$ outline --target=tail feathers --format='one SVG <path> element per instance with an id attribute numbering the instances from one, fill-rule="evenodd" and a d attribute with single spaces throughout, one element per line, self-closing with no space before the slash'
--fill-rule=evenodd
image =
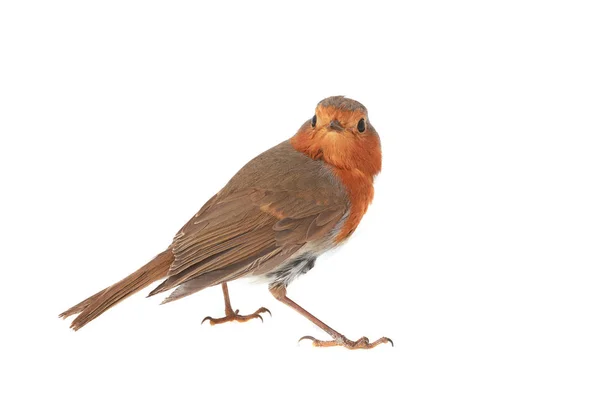
<path id="1" fill-rule="evenodd" d="M 104 289 L 93 295 L 67 310 L 59 315 L 59 318 L 65 319 L 72 315 L 79 314 L 87 307 L 98 299 L 109 287 Z"/>
<path id="2" fill-rule="evenodd" d="M 174 258 L 170 248 L 158 255 L 151 261 L 133 273 L 122 280 L 84 300 L 78 304 L 61 313 L 58 317 L 65 318 L 75 314 L 79 314 L 73 321 L 70 327 L 76 331 L 121 301 L 148 286 L 155 281 L 166 277 Z"/>

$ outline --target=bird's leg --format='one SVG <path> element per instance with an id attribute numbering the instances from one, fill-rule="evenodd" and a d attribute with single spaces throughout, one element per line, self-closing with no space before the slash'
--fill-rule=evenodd
<path id="1" fill-rule="evenodd" d="M 325 347 L 342 346 L 351 349 L 371 349 L 382 343 L 389 343 L 393 346 L 392 340 L 386 337 L 382 337 L 376 341 L 371 343 L 367 337 L 363 337 L 355 341 L 350 340 L 326 324 L 321 321 L 292 300 L 286 296 L 286 288 L 283 286 L 275 286 L 269 288 L 270 291 L 276 299 L 289 306 L 308 319 L 331 336 L 333 340 L 325 341 L 318 340 L 311 336 L 305 336 L 299 339 L 301 340 L 306 339 L 312 340 L 313 346 L 320 347 Z"/>
<path id="2" fill-rule="evenodd" d="M 263 319 L 260 313 L 267 312 L 271 315 L 271 312 L 267 309 L 263 307 L 259 308 L 255 313 L 247 315 L 239 315 L 239 310 L 234 311 L 231 305 L 230 301 L 228 288 L 227 283 L 222 283 L 222 288 L 224 297 L 225 305 L 225 317 L 219 318 L 213 318 L 209 316 L 205 317 L 202 321 L 202 323 L 208 320 L 212 326 L 214 325 L 232 321 L 244 322 L 248 321 L 252 319 L 259 318 L 262 322 Z"/>

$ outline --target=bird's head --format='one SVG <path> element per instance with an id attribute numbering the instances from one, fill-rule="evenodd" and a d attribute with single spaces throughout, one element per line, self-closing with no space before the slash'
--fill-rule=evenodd
<path id="1" fill-rule="evenodd" d="M 362 104 L 354 100 L 340 96 L 334 96 L 325 99 L 318 103 L 314 116 L 303 124 L 297 133 L 291 140 L 293 147 L 314 159 L 319 159 L 337 168 L 347 170 L 356 170 L 371 176 L 378 174 L 381 169 L 381 148 L 379 136 L 369 120 L 367 110 Z"/>

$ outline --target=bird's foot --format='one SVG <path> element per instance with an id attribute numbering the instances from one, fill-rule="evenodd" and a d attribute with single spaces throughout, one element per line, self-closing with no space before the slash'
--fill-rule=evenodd
<path id="1" fill-rule="evenodd" d="M 226 316 L 221 318 L 213 318 L 209 316 L 205 317 L 201 322 L 209 321 L 211 325 L 215 325 L 233 321 L 241 322 L 245 322 L 257 318 L 264 322 L 262 316 L 259 314 L 266 312 L 272 316 L 271 312 L 267 308 L 261 307 L 254 313 L 247 315 L 239 315 L 239 310 L 232 311 L 226 312 Z"/>
<path id="2" fill-rule="evenodd" d="M 351 350 L 358 349 L 370 349 L 375 347 L 380 344 L 389 343 L 394 347 L 393 341 L 387 337 L 383 337 L 371 343 L 367 337 L 362 337 L 356 341 L 348 340 L 345 336 L 341 336 L 332 340 L 323 341 L 315 338 L 311 336 L 304 336 L 298 340 L 301 341 L 307 339 L 312 341 L 313 346 L 318 347 L 326 347 L 341 346 Z"/>

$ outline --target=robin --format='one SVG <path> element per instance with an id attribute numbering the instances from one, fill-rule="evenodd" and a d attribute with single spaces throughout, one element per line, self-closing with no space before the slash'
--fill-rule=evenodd
<path id="1" fill-rule="evenodd" d="M 267 281 L 272 295 L 304 316 L 330 335 L 333 340 L 319 340 L 310 336 L 303 337 L 319 347 L 342 346 L 351 349 L 369 349 L 383 343 L 393 344 L 389 338 L 383 337 L 371 343 L 365 336 L 356 341 L 350 340 L 318 319 L 286 296 L 286 287 L 297 277 L 312 269 L 318 256 L 346 241 L 356 229 L 374 196 L 373 179 L 381 171 L 381 149 L 379 136 L 369 120 L 367 110 L 361 103 L 342 96 L 325 98 L 317 105 L 315 115 L 303 124 L 294 136 L 259 155 L 248 163 L 181 228 L 170 246 L 151 261 L 127 277 L 60 314 L 62 318 L 77 314 L 71 325 L 71 329 L 78 330 L 122 300 L 160 279 L 164 279 L 148 296 L 154 295 L 174 289 L 162 304 L 174 301 L 214 285 L 222 285 L 225 303 L 225 316 L 221 318 L 205 317 L 212 325 L 232 321 L 242 322 L 261 317 L 261 313 L 270 312 L 264 307 L 249 315 L 241 315 L 231 307 L 227 282 L 244 277 L 260 277 Z"/>

